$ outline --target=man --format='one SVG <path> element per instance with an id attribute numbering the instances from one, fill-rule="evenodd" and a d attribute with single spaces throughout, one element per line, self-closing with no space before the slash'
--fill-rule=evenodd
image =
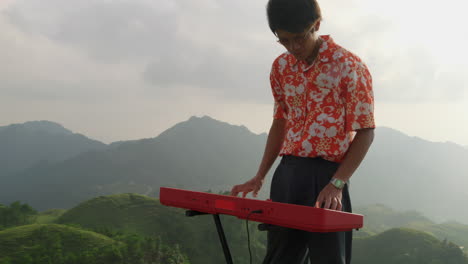
<path id="1" fill-rule="evenodd" d="M 262 186 L 265 177 L 278 155 L 282 156 L 280 164 L 275 171 L 271 184 L 270 197 L 273 201 L 312 206 L 351 212 L 351 204 L 348 189 L 349 180 L 365 156 L 373 140 L 374 134 L 373 97 L 371 76 L 365 64 L 355 55 L 335 43 L 331 37 L 318 35 L 322 17 L 318 3 L 314 0 L 269 0 L 267 7 L 267 15 L 270 28 L 287 51 L 273 62 L 270 79 L 274 100 L 274 118 L 269 133 L 265 151 L 256 176 L 243 184 L 232 187 L 231 195 L 242 193 L 244 198 L 251 191 L 255 197 Z M 272 264 L 312 263 L 342 264 L 351 262 L 352 232 L 314 233 L 278 227 L 268 231 L 267 253 L 263 263 Z"/>

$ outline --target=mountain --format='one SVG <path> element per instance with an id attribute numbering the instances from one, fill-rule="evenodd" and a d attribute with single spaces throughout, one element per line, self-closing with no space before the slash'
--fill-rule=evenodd
<path id="1" fill-rule="evenodd" d="M 50 164 L 41 164 L 15 175 L 15 180 L 9 183 L 7 187 L 0 186 L 0 202 L 7 203 L 16 200 L 22 200 L 41 210 L 52 208 L 69 208 L 88 198 L 115 193 L 130 192 L 158 196 L 159 186 L 175 187 L 202 191 L 211 190 L 216 191 L 229 190 L 233 185 L 241 183 L 251 178 L 257 170 L 266 142 L 267 134 L 256 135 L 242 126 L 235 126 L 206 117 L 193 117 L 170 128 L 155 138 L 117 142 L 102 150 L 80 154 L 70 159 Z M 468 201 L 468 193 L 465 189 L 468 184 L 468 167 L 462 166 L 468 159 L 468 150 L 453 143 L 437 143 L 406 135 L 391 128 L 380 127 L 376 129 L 376 137 L 366 158 L 351 180 L 350 188 L 353 205 L 358 206 L 378 203 L 385 204 L 402 211 L 417 210 L 437 222 L 452 220 L 468 224 L 468 210 L 462 210 Z M 272 169 L 260 193 L 261 200 L 268 197 Z"/>
<path id="2" fill-rule="evenodd" d="M 365 218 L 365 223 L 364 228 L 360 230 L 367 232 L 369 234 L 378 234 L 393 228 L 405 227 L 409 225 L 417 223 L 423 225 L 431 225 L 435 223 L 427 217 L 417 211 L 398 211 L 385 205 L 381 204 L 370 205 L 357 207 L 353 209 L 354 213 L 362 214 Z"/>
<path id="3" fill-rule="evenodd" d="M 465 252 L 468 253 L 468 226 L 457 222 L 452 222 L 436 223 L 417 211 L 398 211 L 381 204 L 377 204 L 354 208 L 355 213 L 363 214 L 365 223 L 363 228 L 357 232 L 354 233 L 355 237 L 364 237 L 381 233 L 394 228 L 399 228 L 403 227 L 425 232 L 430 234 L 441 240 L 447 240 L 463 247 Z"/>
<path id="4" fill-rule="evenodd" d="M 90 139 L 82 135 L 73 133 L 59 124 L 47 121 L 34 121 L 21 124 L 16 124 L 0 127 L 0 184 L 2 184 L 2 179 L 19 172 L 34 165 L 59 162 L 73 157 L 80 153 L 104 149 L 106 145 L 98 141 Z"/>
<path id="5" fill-rule="evenodd" d="M 131 192 L 157 196 L 160 186 L 170 186 L 205 191 L 209 189 L 216 190 L 228 190 L 234 185 L 250 179 L 255 173 L 261 158 L 266 140 L 266 134 L 258 135 L 252 133 L 242 126 L 235 126 L 206 117 L 193 117 L 188 120 L 178 124 L 154 138 L 119 143 L 101 151 L 83 153 L 73 158 L 61 162 L 33 167 L 16 175 L 12 181 L 0 188 L 0 202 L 9 203 L 15 200 L 22 200 L 41 210 L 52 208 L 69 208 L 81 201 L 95 196 L 126 192 Z"/>
<path id="6" fill-rule="evenodd" d="M 378 235 L 366 238 L 355 239 L 353 243 L 353 263 L 361 264 L 374 263 L 385 264 L 406 263 L 426 263 L 461 264 L 468 263 L 468 259 L 466 257 L 457 245 L 444 241 L 440 241 L 429 234 L 414 230 L 402 228 L 388 230 Z"/>
<path id="7" fill-rule="evenodd" d="M 439 143 L 427 141 L 416 137 L 411 137 L 392 129 L 380 126 L 376 131 L 375 140 L 366 158 L 351 180 L 351 192 L 353 203 L 359 205 L 378 203 L 389 205 L 399 210 L 417 210 L 437 221 L 455 220 L 468 223 L 468 210 L 459 210 L 465 207 L 468 202 L 468 193 L 465 188 L 468 184 L 468 167 L 462 165 L 468 161 L 468 150 L 453 143 Z"/>

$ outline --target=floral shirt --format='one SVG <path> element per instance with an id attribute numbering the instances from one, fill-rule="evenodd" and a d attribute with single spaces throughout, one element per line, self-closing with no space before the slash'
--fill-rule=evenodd
<path id="1" fill-rule="evenodd" d="M 354 131 L 366 128 L 375 128 L 373 104 L 372 79 L 367 67 L 360 58 L 335 43 L 330 36 L 320 36 L 323 40 L 317 57 L 311 65 L 307 65 L 304 61 L 299 61 L 291 54 L 287 52 L 279 56 L 273 63 L 270 78 L 274 99 L 274 119 L 287 118 L 287 133 L 279 155 L 291 155 L 305 157 L 321 157 L 327 160 L 338 162 L 342 161 L 354 136 Z"/>

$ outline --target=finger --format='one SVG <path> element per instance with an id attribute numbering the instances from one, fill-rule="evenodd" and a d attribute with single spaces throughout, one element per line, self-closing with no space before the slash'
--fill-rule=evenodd
<path id="1" fill-rule="evenodd" d="M 338 205 L 338 199 L 335 197 L 334 196 L 331 200 L 331 204 L 330 209 L 335 210 L 337 209 Z"/>
<path id="2" fill-rule="evenodd" d="M 338 204 L 337 209 L 338 211 L 342 211 L 342 203 L 340 199 L 338 199 Z"/>
<path id="3" fill-rule="evenodd" d="M 325 204 L 324 208 L 327 209 L 329 209 L 331 205 L 331 198 L 329 197 L 328 196 L 325 200 Z"/>
<path id="4" fill-rule="evenodd" d="M 238 190 L 237 192 L 238 186 L 239 185 L 237 185 L 233 187 L 230 194 L 232 196 L 237 196 L 238 194 Z"/>
<path id="5" fill-rule="evenodd" d="M 246 196 L 250 191 L 243 191 L 243 193 L 242 197 L 245 198 Z"/>
<path id="6" fill-rule="evenodd" d="M 323 196 L 321 192 L 317 198 L 316 203 L 316 207 L 319 208 L 320 208 L 323 202 Z"/>
<path id="7" fill-rule="evenodd" d="M 256 186 L 253 192 L 253 196 L 256 197 L 257 197 L 259 191 L 261 187 L 262 186 Z"/>

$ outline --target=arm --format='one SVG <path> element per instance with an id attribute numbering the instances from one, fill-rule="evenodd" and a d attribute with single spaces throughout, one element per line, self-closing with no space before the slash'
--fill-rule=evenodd
<path id="1" fill-rule="evenodd" d="M 265 149 L 262 160 L 257 173 L 256 176 L 263 180 L 274 162 L 278 156 L 283 143 L 286 132 L 286 119 L 274 119 L 268 135 L 268 137 Z"/>
<path id="2" fill-rule="evenodd" d="M 243 184 L 237 185 L 233 187 L 231 191 L 231 195 L 236 196 L 242 192 L 244 198 L 249 192 L 253 192 L 253 196 L 256 197 L 264 181 L 264 179 L 269 170 L 279 154 L 286 132 L 286 119 L 280 118 L 282 119 L 274 119 L 268 135 L 268 137 L 265 149 L 261 163 L 255 177 L 248 181 Z"/>
<path id="3" fill-rule="evenodd" d="M 338 169 L 335 173 L 334 177 L 341 180 L 345 181 L 349 180 L 364 158 L 374 138 L 374 129 L 362 129 L 358 130 L 343 160 Z M 331 184 L 328 184 L 320 193 L 316 202 L 316 207 L 321 207 L 322 204 L 325 204 L 323 208 L 329 208 L 333 210 L 341 210 L 342 206 L 341 201 L 342 195 L 342 191 Z"/>
<path id="4" fill-rule="evenodd" d="M 349 148 L 347 153 L 335 174 L 334 177 L 341 180 L 345 181 L 349 180 L 364 158 L 373 141 L 374 137 L 374 129 L 362 129 L 358 130 Z"/>

